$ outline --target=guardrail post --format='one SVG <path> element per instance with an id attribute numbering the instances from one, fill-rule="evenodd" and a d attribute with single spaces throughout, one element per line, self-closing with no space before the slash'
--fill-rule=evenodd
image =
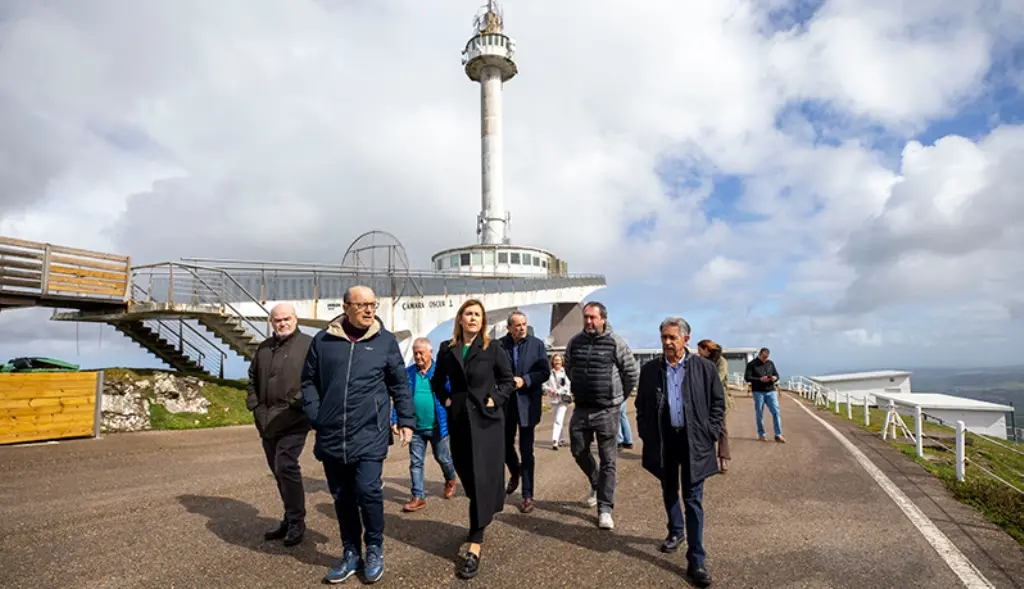
<path id="1" fill-rule="evenodd" d="M 924 458 L 923 447 L 923 415 L 921 407 L 919 405 L 915 407 L 915 436 L 916 454 L 918 458 Z"/>
<path id="2" fill-rule="evenodd" d="M 848 419 L 852 420 L 852 409 L 851 396 L 849 392 L 846 393 L 847 416 Z"/>
<path id="3" fill-rule="evenodd" d="M 835 414 L 839 415 L 839 394 L 838 390 L 834 390 L 836 391 L 833 391 L 834 399 L 834 410 Z"/>
<path id="4" fill-rule="evenodd" d="M 869 396 L 865 395 L 864 400 L 864 426 L 870 426 L 869 400 Z"/>
<path id="5" fill-rule="evenodd" d="M 963 482 L 965 478 L 965 425 L 963 421 L 958 420 L 956 423 L 956 443 L 955 448 L 956 456 L 955 463 L 956 477 L 959 482 Z"/>

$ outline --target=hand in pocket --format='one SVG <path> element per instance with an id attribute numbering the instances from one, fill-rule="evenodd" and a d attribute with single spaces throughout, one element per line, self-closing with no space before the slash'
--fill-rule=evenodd
<path id="1" fill-rule="evenodd" d="M 491 408 L 495 407 L 495 404 L 493 398 L 488 397 L 486 404 L 486 407 Z"/>

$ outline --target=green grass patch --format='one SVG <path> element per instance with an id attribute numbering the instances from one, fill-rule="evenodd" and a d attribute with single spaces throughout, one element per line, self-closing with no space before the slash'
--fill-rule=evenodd
<path id="1" fill-rule="evenodd" d="M 193 374 L 157 369 L 142 369 L 110 368 L 104 370 L 104 378 L 108 381 L 128 381 L 135 382 L 149 378 L 158 373 L 164 373 L 177 377 L 192 376 L 204 382 L 201 393 L 210 403 L 207 413 L 171 413 L 163 405 L 150 403 L 150 420 L 152 430 L 182 430 L 239 425 L 250 425 L 254 423 L 253 413 L 246 409 L 246 380 L 221 379 L 201 374 Z M 152 390 L 140 390 L 143 396 L 152 400 L 155 396 Z"/>
<path id="2" fill-rule="evenodd" d="M 955 474 L 955 428 L 925 421 L 922 427 L 924 434 L 924 459 L 916 456 L 916 445 L 903 438 L 897 429 L 898 438 L 889 442 L 942 481 L 956 499 L 977 509 L 991 522 L 999 526 L 1024 547 L 1024 495 L 982 471 L 980 467 L 992 472 L 1020 491 L 1024 490 L 1024 444 L 1001 440 L 995 443 L 983 437 L 968 432 L 965 441 L 966 466 L 964 482 L 957 481 Z M 886 414 L 885 410 L 868 408 L 870 425 L 864 426 L 864 407 L 853 404 L 852 419 L 862 429 L 881 435 Z M 914 430 L 914 417 L 903 415 L 904 420 L 912 435 Z M 840 403 L 838 417 L 847 418 L 847 409 L 845 404 Z M 818 406 L 817 410 L 835 414 L 835 408 Z M 941 448 L 930 436 L 949 449 Z"/>

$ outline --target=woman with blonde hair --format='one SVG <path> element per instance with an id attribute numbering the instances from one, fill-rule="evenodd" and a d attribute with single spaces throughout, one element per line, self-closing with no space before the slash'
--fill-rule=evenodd
<path id="1" fill-rule="evenodd" d="M 552 437 L 552 450 L 558 450 L 560 446 L 564 446 L 567 442 L 564 430 L 564 419 L 569 406 L 573 402 L 570 387 L 570 382 L 564 370 L 564 357 L 560 354 L 554 354 L 551 359 L 551 373 L 548 381 L 544 384 L 543 389 L 548 394 L 554 413 L 554 421 Z"/>
<path id="2" fill-rule="evenodd" d="M 487 334 L 486 312 L 480 300 L 470 299 L 462 304 L 457 314 L 452 339 L 441 343 L 437 355 L 435 371 L 431 379 L 431 388 L 448 412 L 450 449 L 456 472 L 469 499 L 470 527 L 464 552 L 456 573 L 462 578 L 469 579 L 477 575 L 484 532 L 495 514 L 503 509 L 505 497 L 505 474 L 504 453 L 505 443 L 504 406 L 514 389 L 514 377 L 509 359 L 500 346 L 491 341 Z"/>
<path id="3" fill-rule="evenodd" d="M 723 351 L 720 345 L 712 340 L 706 339 L 698 342 L 698 354 L 714 363 L 717 367 L 718 375 L 721 381 L 726 401 L 726 417 L 730 408 L 734 407 L 734 401 L 727 388 L 728 376 L 727 362 L 722 356 Z M 729 447 L 726 418 L 723 418 L 721 431 L 718 444 L 719 471 L 725 473 L 728 469 L 728 462 L 731 458 Z"/>

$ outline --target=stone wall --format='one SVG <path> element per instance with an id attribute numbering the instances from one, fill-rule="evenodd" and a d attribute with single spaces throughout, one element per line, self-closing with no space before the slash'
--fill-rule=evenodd
<path id="1" fill-rule="evenodd" d="M 143 431 L 151 428 L 150 415 L 151 404 L 159 404 L 172 413 L 186 412 L 191 413 L 206 414 L 210 403 L 203 395 L 202 390 L 206 383 L 198 378 L 190 376 L 179 376 L 169 373 L 156 372 L 148 375 L 138 375 L 131 372 L 124 372 L 106 378 L 104 382 L 101 431 L 105 433 Z"/>

